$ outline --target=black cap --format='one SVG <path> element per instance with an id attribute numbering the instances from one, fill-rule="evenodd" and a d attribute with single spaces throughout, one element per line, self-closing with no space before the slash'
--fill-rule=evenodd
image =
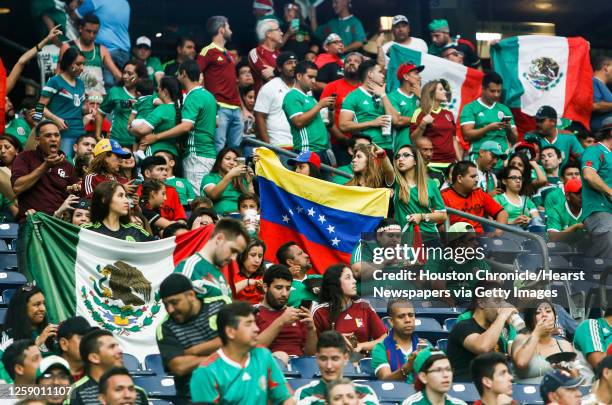
<path id="1" fill-rule="evenodd" d="M 281 69 L 284 64 L 288 61 L 292 60 L 296 60 L 297 62 L 297 57 L 295 53 L 290 51 L 286 51 L 279 54 L 276 60 L 276 65 L 279 70 Z"/>
<path id="2" fill-rule="evenodd" d="M 541 106 L 536 113 L 535 118 L 537 120 L 542 119 L 546 119 L 557 120 L 557 113 L 555 109 L 553 107 L 549 106 Z"/>
<path id="3" fill-rule="evenodd" d="M 89 323 L 84 317 L 80 316 L 74 316 L 60 323 L 57 333 L 57 340 L 64 338 L 69 339 L 73 335 L 85 335 L 92 327 Z"/>
<path id="4" fill-rule="evenodd" d="M 164 279 L 161 284 L 159 290 L 160 298 L 163 299 L 170 296 L 193 290 L 193 286 L 191 280 L 184 275 L 180 273 L 173 273 Z"/>
<path id="5" fill-rule="evenodd" d="M 73 208 L 78 209 L 89 210 L 90 206 L 89 200 L 88 200 L 84 198 L 80 198 L 73 206 Z"/>
<path id="6" fill-rule="evenodd" d="M 594 371 L 594 376 L 595 380 L 599 380 L 602 376 L 605 369 L 612 369 L 612 355 L 608 355 L 602 360 L 600 362 L 595 368 Z"/>

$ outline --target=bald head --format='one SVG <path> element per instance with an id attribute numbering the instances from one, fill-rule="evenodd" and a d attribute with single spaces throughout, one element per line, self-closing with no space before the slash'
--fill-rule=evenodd
<path id="1" fill-rule="evenodd" d="M 432 142 L 428 137 L 421 136 L 415 140 L 415 145 L 421 154 L 426 164 L 428 164 L 432 161 L 434 151 Z"/>

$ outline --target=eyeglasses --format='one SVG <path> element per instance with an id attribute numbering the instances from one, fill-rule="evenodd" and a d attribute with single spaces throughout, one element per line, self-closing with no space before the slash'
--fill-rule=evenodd
<path id="1" fill-rule="evenodd" d="M 395 160 L 398 160 L 403 157 L 404 158 L 414 157 L 414 155 L 410 153 L 406 152 L 402 153 L 399 153 L 395 155 Z"/>
<path id="2" fill-rule="evenodd" d="M 426 372 L 429 373 L 442 373 L 446 372 L 447 373 L 451 373 L 453 372 L 451 367 L 441 367 L 439 368 L 431 369 Z"/>
<path id="3" fill-rule="evenodd" d="M 509 180 L 518 181 L 522 181 L 522 177 L 518 176 L 510 176 L 506 178 Z"/>

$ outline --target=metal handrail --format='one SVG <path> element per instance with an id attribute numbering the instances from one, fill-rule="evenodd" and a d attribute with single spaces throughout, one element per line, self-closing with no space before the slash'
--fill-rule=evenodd
<path id="1" fill-rule="evenodd" d="M 0 36 L 0 43 L 2 43 L 6 45 L 14 48 L 23 53 L 28 51 L 30 49 L 7 38 L 2 36 Z"/>

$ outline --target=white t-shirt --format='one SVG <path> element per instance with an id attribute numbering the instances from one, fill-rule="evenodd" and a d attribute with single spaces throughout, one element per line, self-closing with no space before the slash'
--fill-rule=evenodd
<path id="1" fill-rule="evenodd" d="M 293 145 L 293 140 L 290 128 L 290 125 L 282 108 L 283 100 L 286 93 L 291 89 L 281 78 L 278 77 L 271 80 L 262 87 L 258 94 L 254 108 L 254 111 L 267 114 L 266 125 L 271 145 L 284 147 Z"/>
<path id="2" fill-rule="evenodd" d="M 385 56 L 385 65 L 389 64 L 389 57 L 387 53 L 392 45 L 395 44 L 410 49 L 424 53 L 428 53 L 428 47 L 425 41 L 419 38 L 411 37 L 410 43 L 408 45 L 400 44 L 394 41 L 388 42 L 382 45 L 382 49 Z"/>

